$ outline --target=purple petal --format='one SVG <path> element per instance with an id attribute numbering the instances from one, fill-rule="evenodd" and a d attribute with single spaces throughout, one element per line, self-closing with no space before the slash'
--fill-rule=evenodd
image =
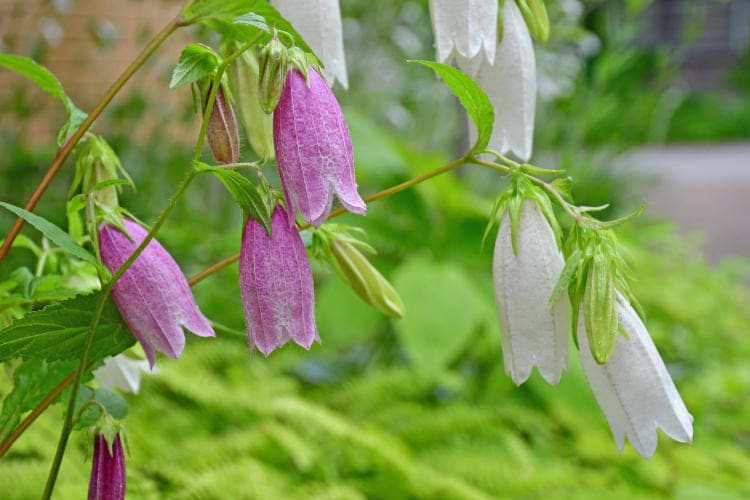
<path id="1" fill-rule="evenodd" d="M 113 299 L 125 321 L 142 345 L 151 365 L 155 362 L 154 349 L 176 359 L 182 353 L 185 343 L 183 327 L 200 336 L 215 336 L 214 332 L 209 322 L 200 312 L 195 302 L 184 274 L 171 256 L 156 240 L 152 240 L 136 260 L 115 284 L 112 291 Z M 143 240 L 148 232 L 130 219 L 124 219 L 124 226 L 133 241 L 116 228 L 106 225 L 101 228 L 99 237 L 103 263 L 113 272 L 121 266 Z"/>
<path id="2" fill-rule="evenodd" d="M 88 500 L 121 500 L 125 498 L 126 488 L 126 474 L 124 456 L 120 436 L 116 435 L 112 448 L 111 455 L 105 439 L 101 433 L 95 437 L 94 452 L 92 463 L 92 470 L 88 493 Z"/>
<path id="3" fill-rule="evenodd" d="M 299 211 L 303 219 L 317 227 L 329 217 L 334 192 L 338 195 L 344 207 L 355 213 L 363 214 L 367 208 L 358 193 L 354 176 L 353 150 L 350 135 L 343 115 L 334 95 L 319 73 L 312 68 L 309 73 L 309 87 L 302 73 L 296 70 L 289 71 L 279 104 L 274 113 L 274 140 L 280 175 L 286 198 L 290 224 L 294 223 L 294 211 Z"/>
<path id="4" fill-rule="evenodd" d="M 249 217 L 244 231 L 240 257 L 240 285 L 248 332 L 248 340 L 251 350 L 256 346 L 265 356 L 291 339 L 308 350 L 317 337 L 314 315 L 314 295 L 312 275 L 304 245 L 296 228 L 290 226 L 286 212 L 278 206 L 271 217 L 272 232 L 270 236 L 259 222 Z"/>

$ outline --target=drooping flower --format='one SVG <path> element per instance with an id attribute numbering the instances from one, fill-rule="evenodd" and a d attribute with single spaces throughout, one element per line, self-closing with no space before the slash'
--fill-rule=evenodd
<path id="1" fill-rule="evenodd" d="M 182 353 L 185 343 L 184 328 L 201 337 L 215 336 L 212 325 L 198 309 L 186 279 L 176 262 L 156 239 L 149 242 L 145 249 L 115 284 L 112 291 L 112 297 L 124 320 L 140 343 L 151 366 L 155 363 L 155 349 L 173 358 L 177 358 Z M 103 263 L 113 274 L 130 256 L 147 235 L 147 231 L 131 219 L 123 218 L 124 227 L 128 235 L 110 225 L 103 225 L 99 231 L 99 240 Z"/>
<path id="2" fill-rule="evenodd" d="M 338 0 L 272 0 L 272 4 L 292 23 L 324 65 L 323 72 L 324 77 L 330 84 L 334 84 L 334 79 L 338 80 L 344 88 L 348 88 L 348 82 L 346 62 L 344 52 L 341 14 Z"/>
<path id="3" fill-rule="evenodd" d="M 100 386 L 106 389 L 119 389 L 124 392 L 137 394 L 140 387 L 142 372 L 151 373 L 155 373 L 157 369 L 151 368 L 147 360 L 132 358 L 125 354 L 120 354 L 116 356 L 105 358 L 104 363 L 101 367 L 94 371 L 93 374 Z"/>
<path id="4" fill-rule="evenodd" d="M 214 103 L 211 114 L 209 118 L 206 134 L 210 148 L 217 162 L 221 164 L 230 164 L 237 163 L 239 158 L 239 134 L 234 111 L 227 98 L 221 85 L 217 89 Z"/>
<path id="5" fill-rule="evenodd" d="M 354 173 L 353 149 L 349 132 L 344 116 L 332 92 L 315 69 L 309 68 L 309 86 L 303 74 L 296 69 L 289 70 L 280 100 L 274 112 L 274 140 L 278 167 L 286 199 L 289 223 L 294 224 L 295 211 L 299 211 L 304 220 L 317 227 L 328 218 L 335 193 L 345 208 L 353 213 L 364 214 L 367 207 L 358 193 Z"/>
<path id="6" fill-rule="evenodd" d="M 314 314 L 314 294 L 312 273 L 304 245 L 297 229 L 290 225 L 286 212 L 280 207 L 276 207 L 271 218 L 272 231 L 270 236 L 261 223 L 251 217 L 247 220 L 242 241 L 239 264 L 240 276 L 240 287 L 247 328 L 249 346 L 251 350 L 256 347 L 266 356 L 291 339 L 307 350 L 318 337 Z"/>
<path id="7" fill-rule="evenodd" d="M 647 458 L 652 456 L 657 446 L 657 428 L 661 428 L 672 438 L 680 442 L 691 442 L 693 434 L 693 420 L 678 392 L 645 326 L 627 299 L 618 293 L 616 298 L 619 323 L 625 335 L 618 335 L 612 355 L 605 364 L 597 364 L 591 353 L 582 316 L 579 322 L 577 335 L 582 366 L 595 397 L 606 418 L 619 449 L 623 449 L 625 437 L 629 439 L 638 453 Z"/>
<path id="8" fill-rule="evenodd" d="M 501 42 L 497 46 L 493 64 L 482 57 L 478 62 L 476 58 L 465 64 L 469 68 L 464 68 L 476 77 L 478 84 L 487 94 L 495 110 L 495 120 L 489 148 L 504 154 L 510 151 L 525 162 L 531 157 L 532 152 L 537 89 L 536 66 L 533 45 L 528 28 L 515 2 L 510 0 L 504 2 L 503 15 L 503 34 Z"/>
<path id="9" fill-rule="evenodd" d="M 116 434 L 110 448 L 104 433 L 97 433 L 94 439 L 94 449 L 91 475 L 88 492 L 88 500 L 121 500 L 125 498 L 126 488 L 126 475 L 124 455 L 120 435 Z"/>
<path id="10" fill-rule="evenodd" d="M 433 29 L 435 35 L 436 57 L 439 62 L 448 63 L 455 56 L 462 69 L 472 60 L 481 58 L 492 64 L 495 60 L 497 32 L 498 0 L 430 0 L 430 10 Z"/>
<path id="11" fill-rule="evenodd" d="M 535 365 L 543 378 L 553 385 L 558 383 L 563 371 L 567 369 L 569 306 L 564 297 L 558 300 L 551 309 L 547 306 L 564 266 L 564 262 L 552 229 L 535 201 L 528 199 L 523 204 L 517 230 L 516 253 L 513 247 L 510 216 L 507 212 L 502 219 L 495 244 L 493 270 L 496 303 L 500 326 L 505 368 L 515 383 L 519 385 L 527 380 Z"/>

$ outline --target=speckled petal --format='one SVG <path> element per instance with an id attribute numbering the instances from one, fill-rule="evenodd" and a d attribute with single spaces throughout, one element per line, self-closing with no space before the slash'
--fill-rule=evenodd
<path id="1" fill-rule="evenodd" d="M 516 384 L 520 385 L 528 379 L 533 367 L 537 367 L 543 378 L 553 385 L 558 383 L 562 374 L 567 368 L 568 357 L 569 303 L 563 296 L 550 311 L 548 307 L 549 299 L 558 281 L 564 265 L 553 231 L 534 200 L 526 200 L 522 209 L 517 236 L 517 254 L 513 252 L 509 216 L 504 216 L 499 229 L 495 247 L 493 270 L 496 303 L 500 326 L 505 368 Z"/>
<path id="2" fill-rule="evenodd" d="M 294 223 L 294 214 L 298 210 L 304 220 L 317 227 L 328 218 L 332 204 L 334 192 L 338 195 L 345 207 L 355 213 L 363 214 L 367 207 L 357 192 L 354 177 L 353 153 L 350 135 L 343 115 L 334 95 L 317 72 L 311 69 L 309 73 L 309 88 L 303 75 L 298 70 L 290 70 L 278 105 L 274 113 L 274 140 L 280 175 L 286 199 L 290 225 Z"/>
<path id="3" fill-rule="evenodd" d="M 691 442 L 693 436 L 692 417 L 681 398 L 645 326 L 627 300 L 618 293 L 617 306 L 620 325 L 627 336 L 618 335 L 613 353 L 608 362 L 602 366 L 596 363 L 590 351 L 584 323 L 580 320 L 577 334 L 581 361 L 592 391 L 608 422 L 618 447 L 622 451 L 626 436 L 640 455 L 649 458 L 653 455 L 657 446 L 657 429 L 661 428 L 672 438 L 681 442 Z"/>
<path id="4" fill-rule="evenodd" d="M 125 321 L 141 344 L 151 365 L 155 363 L 155 349 L 173 358 L 178 358 L 185 346 L 184 327 L 198 336 L 214 336 L 213 328 L 197 307 L 184 274 L 169 253 L 156 240 L 152 240 L 141 254 L 116 283 L 112 291 L 112 297 Z M 105 224 L 100 230 L 99 237 L 103 262 L 113 273 L 123 264 L 146 236 L 147 231 L 132 220 L 124 219 L 124 227 L 133 240 L 114 227 Z"/>
<path id="5" fill-rule="evenodd" d="M 124 500 L 126 492 L 126 474 L 123 450 L 120 436 L 116 435 L 112 448 L 112 454 L 110 454 L 105 438 L 101 433 L 95 436 L 91 475 L 88 492 L 88 500 Z"/>
<path id="6" fill-rule="evenodd" d="M 247 326 L 249 346 L 251 350 L 256 347 L 267 357 L 274 349 L 285 344 L 291 339 L 308 350 L 313 342 L 318 339 L 314 316 L 314 293 L 312 275 L 306 251 L 296 227 L 290 227 L 286 212 L 277 206 L 271 218 L 272 232 L 270 236 L 259 222 L 249 217 L 244 232 L 240 255 L 240 286 Z"/>

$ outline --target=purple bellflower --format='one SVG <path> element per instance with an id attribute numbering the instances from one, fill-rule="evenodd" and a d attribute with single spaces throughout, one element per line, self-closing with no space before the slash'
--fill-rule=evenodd
<path id="1" fill-rule="evenodd" d="M 120 435 L 116 435 L 110 448 L 103 433 L 98 433 L 95 437 L 91 476 L 88 493 L 88 500 L 121 500 L 125 498 L 126 488 L 126 475 L 124 455 Z"/>
<path id="2" fill-rule="evenodd" d="M 173 358 L 179 357 L 185 346 L 184 328 L 201 337 L 210 337 L 215 335 L 211 324 L 198 309 L 185 276 L 169 253 L 154 239 L 149 243 L 141 254 L 114 285 L 112 292 L 113 299 L 123 318 L 141 344 L 151 367 L 155 362 L 155 349 Z M 99 233 L 100 247 L 103 262 L 110 271 L 115 272 L 130 256 L 147 235 L 146 230 L 134 221 L 124 218 L 123 223 L 129 237 L 117 228 L 107 225 L 102 226 Z"/>
<path id="3" fill-rule="evenodd" d="M 268 233 L 261 223 L 249 217 L 243 235 L 239 264 L 241 293 L 247 326 L 249 346 L 251 350 L 256 347 L 266 356 L 292 339 L 307 350 L 318 337 L 314 315 L 314 294 L 312 274 L 305 248 L 297 228 L 290 225 L 288 217 L 283 208 L 276 207 L 271 217 L 272 235 Z"/>
<path id="4" fill-rule="evenodd" d="M 364 214 L 367 206 L 358 193 L 354 173 L 353 150 L 349 131 L 344 116 L 334 95 L 324 80 L 314 68 L 309 68 L 309 80 L 297 69 L 289 69 L 278 105 L 274 112 L 274 141 L 278 166 L 286 200 L 289 224 L 295 224 L 295 211 L 299 211 L 303 219 L 317 228 L 330 216 L 334 192 L 345 208 L 353 213 Z"/>

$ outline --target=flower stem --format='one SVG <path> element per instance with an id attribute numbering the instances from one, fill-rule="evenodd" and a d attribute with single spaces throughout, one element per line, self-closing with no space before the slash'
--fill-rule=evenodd
<path id="1" fill-rule="evenodd" d="M 166 24 L 114 82 L 105 93 L 71 137 L 67 139 L 57 152 L 43 177 L 24 206 L 25 210 L 32 211 L 35 207 L 68 157 L 80 140 L 111 101 L 119 92 L 128 80 L 142 67 L 145 62 L 174 31 L 185 24 L 179 16 Z M 19 216 L 14 223 L 0 247 L 0 262 L 4 259 L 25 223 L 24 219 Z"/>
<path id="2" fill-rule="evenodd" d="M 368 196 L 364 198 L 364 202 L 372 202 L 408 189 L 422 182 L 455 169 L 460 166 L 469 162 L 471 158 L 464 156 L 440 167 L 391 187 Z M 217 262 L 195 275 L 189 280 L 189 284 L 193 286 L 207 277 L 236 262 L 239 258 L 239 253 L 237 253 Z M 339 207 L 331 212 L 329 216 L 329 220 L 346 212 L 344 208 Z M 310 224 L 303 224 L 300 229 L 310 228 Z"/>

